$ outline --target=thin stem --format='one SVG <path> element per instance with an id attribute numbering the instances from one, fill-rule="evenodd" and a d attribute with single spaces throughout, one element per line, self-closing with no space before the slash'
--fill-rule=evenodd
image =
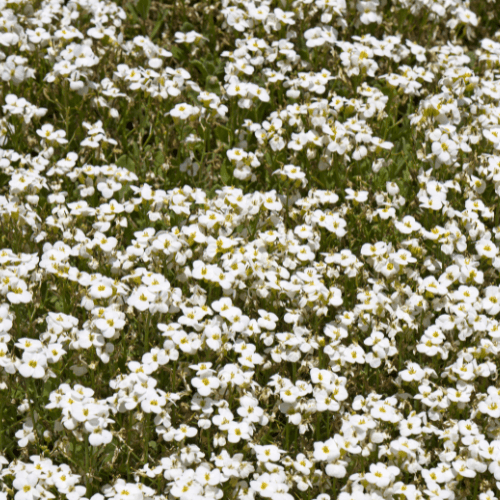
<path id="1" fill-rule="evenodd" d="M 84 438 L 85 458 L 85 478 L 86 492 L 89 497 L 90 497 L 91 493 L 90 476 L 89 469 L 89 445 L 87 436 L 85 436 Z"/>
<path id="2" fill-rule="evenodd" d="M 147 316 L 145 328 L 145 352 L 148 352 L 149 350 L 149 332 L 151 315 L 150 311 L 148 311 Z"/>
<path id="3" fill-rule="evenodd" d="M 32 420 L 33 429 L 35 436 L 38 456 L 41 454 L 40 445 L 40 439 L 37 428 L 36 423 L 34 406 L 29 393 L 28 386 L 26 386 L 28 398 L 28 402 L 31 420 Z M 36 405 L 37 398 L 36 393 L 35 381 L 32 378 L 34 397 L 34 404 Z"/>
<path id="4" fill-rule="evenodd" d="M 148 464 L 149 458 L 149 423 L 150 417 L 149 413 L 146 413 L 143 418 L 144 418 L 144 433 L 145 437 L 144 448 L 144 462 Z"/>

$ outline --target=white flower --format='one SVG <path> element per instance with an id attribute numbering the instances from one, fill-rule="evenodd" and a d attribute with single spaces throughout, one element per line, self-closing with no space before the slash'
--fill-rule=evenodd
<path id="1" fill-rule="evenodd" d="M 250 485 L 251 489 L 265 498 L 272 498 L 276 491 L 276 486 L 275 482 L 268 473 L 264 473 L 259 476 L 257 480 L 250 481 Z"/>
<path id="2" fill-rule="evenodd" d="M 382 463 L 375 464 L 370 464 L 370 471 L 365 476 L 367 481 L 375 485 L 380 488 L 386 488 L 389 484 L 395 480 L 395 478 L 400 472 L 399 468 L 395 466 L 388 466 Z"/>
<path id="3" fill-rule="evenodd" d="M 340 457 L 340 451 L 336 443 L 333 438 L 331 438 L 324 442 L 318 442 L 320 441 L 314 443 L 314 459 L 317 461 L 331 462 L 335 460 Z"/>
<path id="4" fill-rule="evenodd" d="M 18 370 L 21 375 L 26 378 L 30 378 L 31 377 L 36 379 L 43 378 L 45 374 L 45 370 L 47 366 L 47 360 L 45 355 L 41 353 L 25 351 L 22 357 L 22 363 L 19 367 Z"/>
<path id="5" fill-rule="evenodd" d="M 148 287 L 142 285 L 135 289 L 132 293 L 126 302 L 140 311 L 146 311 L 150 307 L 150 303 L 154 301 L 156 295 L 150 291 Z"/>
<path id="6" fill-rule="evenodd" d="M 185 439 L 185 438 L 189 438 L 194 437 L 197 433 L 197 432 L 196 428 L 192 427 L 182 424 L 175 432 L 174 439 L 177 441 L 181 441 Z"/>
<path id="7" fill-rule="evenodd" d="M 36 487 L 38 482 L 38 477 L 33 474 L 29 474 L 26 472 L 22 471 L 17 473 L 13 482 L 13 485 L 16 490 L 18 490 L 15 495 L 15 500 L 34 500 L 40 498 L 40 493 Z"/>
<path id="8" fill-rule="evenodd" d="M 419 381 L 425 376 L 425 372 L 416 362 L 411 362 L 407 364 L 407 369 L 399 373 L 400 377 L 406 382 Z"/>
<path id="9" fill-rule="evenodd" d="M 191 383 L 197 390 L 200 395 L 205 397 L 210 395 L 213 391 L 219 387 L 220 381 L 215 377 L 211 375 L 212 370 L 206 370 L 199 373 L 199 377 L 194 377 L 191 381 Z"/>
<path id="10" fill-rule="evenodd" d="M 293 19 L 294 13 L 292 12 L 286 12 L 279 8 L 274 9 L 274 14 L 278 20 L 285 24 L 287 24 L 291 25 L 295 24 L 295 20 Z"/>
<path id="11" fill-rule="evenodd" d="M 277 446 L 273 445 L 255 445 L 254 450 L 257 455 L 257 460 L 260 462 L 269 462 L 267 461 L 275 462 L 279 462 L 281 455 L 280 451 Z"/>
<path id="12" fill-rule="evenodd" d="M 238 423 L 233 421 L 229 425 L 227 430 L 228 434 L 227 440 L 231 443 L 238 443 L 241 439 L 248 440 L 250 439 L 251 431 L 249 425 L 245 422 Z"/>
<path id="13" fill-rule="evenodd" d="M 13 304 L 18 304 L 22 303 L 26 304 L 32 301 L 32 293 L 28 289 L 26 282 L 23 280 L 19 280 L 11 289 L 7 294 L 8 300 Z"/>

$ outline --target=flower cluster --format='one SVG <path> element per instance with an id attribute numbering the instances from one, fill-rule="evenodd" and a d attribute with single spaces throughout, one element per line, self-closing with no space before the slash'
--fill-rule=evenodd
<path id="1" fill-rule="evenodd" d="M 500 484 L 500 388 L 497 384 L 500 347 L 500 33 L 492 30 L 500 21 L 494 2 L 441 1 L 241 0 L 162 2 L 131 1 L 124 7 L 110 0 L 0 1 L 0 218 L 0 500 L 79 499 L 96 500 L 307 499 L 322 500 L 495 500 Z"/>

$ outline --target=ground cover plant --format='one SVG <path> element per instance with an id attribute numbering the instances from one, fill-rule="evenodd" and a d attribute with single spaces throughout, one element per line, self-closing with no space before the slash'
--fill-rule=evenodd
<path id="1" fill-rule="evenodd" d="M 335 500 L 496 499 L 500 481 L 500 387 L 498 379 L 500 340 L 500 4 L 491 1 L 433 0 L 181 0 L 118 2 L 107 0 L 0 0 L 0 500 L 79 499 L 105 500 L 298 499 Z"/>

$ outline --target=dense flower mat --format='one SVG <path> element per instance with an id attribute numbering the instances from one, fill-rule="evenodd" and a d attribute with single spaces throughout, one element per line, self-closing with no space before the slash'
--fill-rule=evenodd
<path id="1" fill-rule="evenodd" d="M 118 2 L 107 0 L 0 0 L 0 500 L 91 499 L 95 500 L 200 499 L 495 500 L 500 483 L 500 386 L 498 382 L 500 314 L 500 7 L 497 2 L 450 0 L 181 0 Z"/>

